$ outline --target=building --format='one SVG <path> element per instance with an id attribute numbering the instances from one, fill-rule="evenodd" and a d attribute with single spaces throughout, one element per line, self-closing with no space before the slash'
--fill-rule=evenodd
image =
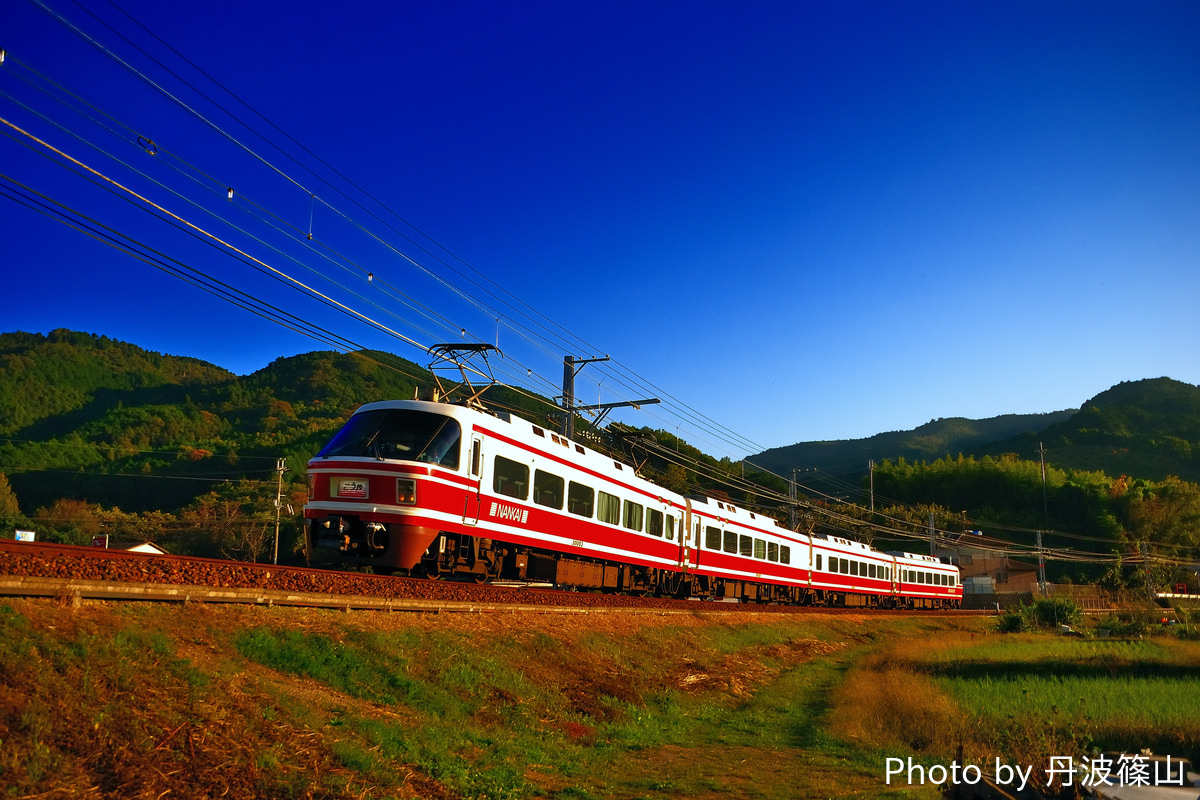
<path id="1" fill-rule="evenodd" d="M 1010 543 L 988 537 L 975 532 L 964 532 L 954 543 L 937 548 L 935 555 L 948 559 L 960 568 L 965 594 L 1010 593 L 1036 593 L 1038 589 L 1038 565 L 1012 559 L 1009 554 Z"/>

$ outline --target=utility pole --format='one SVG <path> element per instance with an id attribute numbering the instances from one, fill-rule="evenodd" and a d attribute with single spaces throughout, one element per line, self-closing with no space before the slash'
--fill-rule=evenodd
<path id="1" fill-rule="evenodd" d="M 789 483 L 789 497 L 790 501 L 789 508 L 789 529 L 793 531 L 797 530 L 797 507 L 796 500 L 797 496 L 796 479 L 796 469 L 793 467 L 791 479 Z"/>
<path id="2" fill-rule="evenodd" d="M 1140 546 L 1144 564 L 1144 571 L 1147 597 L 1147 601 L 1151 604 L 1154 602 L 1153 591 L 1151 584 L 1151 569 L 1148 548 L 1148 544 L 1143 541 Z"/>
<path id="3" fill-rule="evenodd" d="M 874 488 L 873 475 L 875 466 L 873 460 L 869 460 L 868 468 L 869 466 L 870 486 L 870 510 L 873 514 L 875 510 L 874 497 Z"/>
<path id="4" fill-rule="evenodd" d="M 1043 507 L 1044 515 L 1048 516 L 1048 509 L 1046 489 L 1046 478 L 1045 455 L 1046 451 L 1042 442 L 1039 442 L 1039 451 L 1041 466 L 1041 476 L 1043 487 Z"/>
<path id="5" fill-rule="evenodd" d="M 1040 593 L 1045 597 L 1047 586 L 1045 568 L 1045 561 L 1043 549 L 1043 540 L 1042 542 L 1043 531 L 1038 530 L 1036 535 L 1037 539 L 1038 569 L 1038 581 Z"/>
<path id="6" fill-rule="evenodd" d="M 566 355 L 564 359 L 563 384 L 563 399 L 562 399 L 564 418 L 559 433 L 569 439 L 574 439 L 574 420 L 575 400 L 574 383 L 576 375 L 583 366 L 590 363 L 609 361 L 610 357 L 577 360 L 571 355 Z"/>
<path id="7" fill-rule="evenodd" d="M 934 520 L 934 514 L 931 510 L 929 513 L 929 539 L 930 555 L 932 556 L 936 555 L 936 542 Z"/>
<path id="8" fill-rule="evenodd" d="M 275 502 L 276 514 L 274 543 L 273 564 L 278 564 L 279 535 L 280 529 L 280 517 L 282 502 L 282 482 L 283 474 L 287 471 L 286 458 L 278 458 L 276 469 L 278 474 L 277 495 Z"/>
<path id="9" fill-rule="evenodd" d="M 574 414 L 576 410 L 601 412 L 593 424 L 598 428 L 609 411 L 615 408 L 632 407 L 639 410 L 642 405 L 661 403 L 660 399 L 655 398 L 584 406 L 575 406 L 574 401 L 574 379 L 578 372 L 577 364 L 581 367 L 589 363 L 608 361 L 611 357 L 578 360 L 569 355 L 564 357 L 563 408 L 564 420 L 559 432 L 566 438 L 572 439 L 574 434 Z"/>

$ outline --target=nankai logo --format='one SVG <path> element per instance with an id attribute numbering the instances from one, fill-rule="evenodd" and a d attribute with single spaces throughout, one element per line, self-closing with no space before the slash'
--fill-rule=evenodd
<path id="1" fill-rule="evenodd" d="M 341 479 L 337 485 L 336 497 L 366 499 L 368 496 L 368 487 L 365 481 L 354 479 Z"/>
<path id="2" fill-rule="evenodd" d="M 492 502 L 489 511 L 489 516 L 502 520 L 516 522 L 523 524 L 527 523 L 528 515 L 528 510 L 523 509 L 513 506 L 506 505 L 496 502 Z"/>

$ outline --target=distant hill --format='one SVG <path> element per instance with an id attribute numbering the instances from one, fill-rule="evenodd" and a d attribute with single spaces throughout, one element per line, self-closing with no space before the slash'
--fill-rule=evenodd
<path id="1" fill-rule="evenodd" d="M 179 508 L 220 481 L 272 477 L 278 457 L 289 458 L 291 480 L 303 480 L 303 466 L 359 404 L 376 400 L 412 397 L 416 386 L 432 384 L 430 373 L 411 362 L 383 353 L 345 354 L 321 351 L 281 359 L 244 378 L 200 360 L 151 353 L 134 345 L 84 333 L 56 330 L 45 336 L 20 332 L 0 335 L 0 462 L 26 514 L 63 496 L 133 511 Z"/>
<path id="2" fill-rule="evenodd" d="M 20 332 L 0 334 L 0 435 L 10 435 L 48 419 L 76 415 L 70 426 L 102 413 L 102 409 L 135 397 L 137 402 L 181 400 L 186 387 L 223 384 L 234 379 L 233 373 L 198 359 L 163 355 L 102 336 L 65 330 L 56 330 L 47 335 Z"/>
<path id="3" fill-rule="evenodd" d="M 274 478 L 279 457 L 288 461 L 287 481 L 302 483 L 305 465 L 360 404 L 382 400 L 414 398 L 417 388 L 435 385 L 433 373 L 415 363 L 378 350 L 353 353 L 318 351 L 278 359 L 251 375 L 241 376 L 197 359 L 163 355 L 103 336 L 57 329 L 46 335 L 19 332 L 0 334 L 0 471 L 5 473 L 26 515 L 61 498 L 81 500 L 127 511 L 177 510 L 222 481 Z M 552 401 L 497 385 L 486 392 L 488 403 L 551 426 L 553 422 Z"/>
<path id="4" fill-rule="evenodd" d="M 1032 415 L 1008 415 L 982 420 L 955 418 L 934 420 L 914 430 L 885 433 L 865 439 L 803 443 L 767 450 L 747 460 L 786 477 L 796 468 L 798 482 L 837 496 L 856 491 L 867 472 L 869 460 L 933 461 L 943 456 L 1016 454 L 1021 459 L 1038 460 L 1039 445 L 1046 447 L 1048 461 L 1061 468 L 1104 472 L 1114 477 L 1125 474 L 1155 481 L 1173 475 L 1192 482 L 1200 481 L 1200 387 L 1166 378 L 1121 383 L 1083 403 L 1079 409 Z"/>
<path id="5" fill-rule="evenodd" d="M 1024 434 L 1034 435 L 1053 425 L 1070 419 L 1075 410 L 1064 410 L 1043 414 L 1007 415 L 981 420 L 973 420 L 959 417 L 936 419 L 911 431 L 886 432 L 864 439 L 806 442 L 770 449 L 748 458 L 749 462 L 787 478 L 795 468 L 798 482 L 823 493 L 841 496 L 852 487 L 857 487 L 868 470 L 868 462 L 902 458 L 911 461 L 931 461 L 948 454 L 968 453 L 981 446 L 1000 440 L 1012 440 Z M 1035 452 L 1023 456 L 1035 457 Z"/>
<path id="6" fill-rule="evenodd" d="M 1173 475 L 1192 482 L 1200 482 L 1200 387 L 1163 377 L 1121 383 L 1084 402 L 1079 410 L 1068 419 L 1057 421 L 1036 434 L 1026 433 L 978 447 L 971 451 L 977 455 L 996 455 L 1008 452 L 1026 453 L 1036 452 L 1039 442 L 1047 449 L 1047 459 L 1059 467 L 1080 470 L 1102 471 L 1113 477 L 1125 474 L 1155 481 Z"/>

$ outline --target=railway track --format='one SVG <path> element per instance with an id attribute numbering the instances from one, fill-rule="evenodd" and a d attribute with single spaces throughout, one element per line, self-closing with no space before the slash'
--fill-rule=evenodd
<path id="1" fill-rule="evenodd" d="M 863 609 L 812 608 L 695 601 L 557 590 L 541 585 L 484 585 L 197 558 L 149 555 L 85 547 L 0 540 L 0 596 L 53 597 L 77 605 L 86 600 L 228 603 L 315 607 L 342 610 L 489 613 L 545 612 L 570 613 L 646 613 L 659 614 L 733 611 L 771 613 L 862 613 Z M 908 612 L 873 610 L 869 613 L 899 614 Z M 938 612 L 968 614 L 978 612 Z"/>

